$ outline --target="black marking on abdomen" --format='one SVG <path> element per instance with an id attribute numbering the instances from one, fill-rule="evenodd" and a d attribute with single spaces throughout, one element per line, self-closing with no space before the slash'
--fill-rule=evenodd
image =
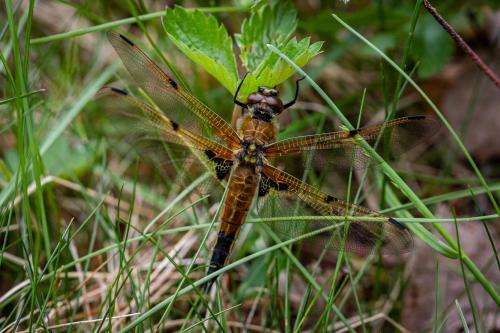
<path id="1" fill-rule="evenodd" d="M 135 46 L 134 43 L 127 38 L 121 34 L 119 34 L 120 37 L 131 46 Z"/>
<path id="2" fill-rule="evenodd" d="M 224 234 L 221 230 L 218 235 L 217 241 L 213 251 L 210 263 L 210 266 L 207 272 L 207 275 L 217 271 L 223 267 L 224 267 L 226 261 L 230 253 L 231 247 L 235 239 L 233 235 L 229 234 L 229 235 Z"/>
<path id="3" fill-rule="evenodd" d="M 352 137 L 353 137 L 359 133 L 359 129 L 354 129 L 349 131 L 349 136 Z"/>

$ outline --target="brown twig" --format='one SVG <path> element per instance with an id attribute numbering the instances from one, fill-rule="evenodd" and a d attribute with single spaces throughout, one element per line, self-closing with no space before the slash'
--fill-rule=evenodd
<path id="1" fill-rule="evenodd" d="M 495 85 L 500 88 L 500 79 L 496 75 L 481 59 L 467 44 L 462 38 L 449 24 L 449 23 L 442 18 L 428 0 L 423 0 L 424 6 L 427 10 L 435 19 L 448 33 L 452 37 L 456 43 L 476 64 Z"/>

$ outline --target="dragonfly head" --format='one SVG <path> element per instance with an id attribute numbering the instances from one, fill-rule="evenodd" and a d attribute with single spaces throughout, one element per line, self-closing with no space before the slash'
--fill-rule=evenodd
<path id="1" fill-rule="evenodd" d="M 274 88 L 263 87 L 259 87 L 257 92 L 253 93 L 248 97 L 247 104 L 248 108 L 252 113 L 253 118 L 262 120 L 268 122 L 270 122 L 275 116 L 280 114 L 284 110 L 283 103 L 278 96 L 278 91 Z"/>
<path id="2" fill-rule="evenodd" d="M 258 93 L 268 97 L 272 96 L 276 96 L 278 95 L 278 91 L 274 88 L 263 87 L 259 87 L 258 89 Z"/>

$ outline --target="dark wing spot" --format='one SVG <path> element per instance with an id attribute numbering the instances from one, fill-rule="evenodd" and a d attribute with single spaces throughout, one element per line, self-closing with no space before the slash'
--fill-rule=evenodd
<path id="1" fill-rule="evenodd" d="M 264 177 L 260 182 L 259 184 L 258 195 L 259 197 L 263 197 L 267 195 L 269 193 L 270 187 L 268 183 L 264 181 Z"/>
<path id="2" fill-rule="evenodd" d="M 204 152 L 208 159 L 212 160 L 216 155 L 212 150 L 205 150 Z"/>
<path id="3" fill-rule="evenodd" d="M 179 124 L 178 124 L 172 120 L 170 120 L 173 130 L 176 131 L 179 129 Z"/>
<path id="4" fill-rule="evenodd" d="M 213 151 L 208 149 L 204 151 L 205 154 L 209 161 L 215 164 L 215 169 L 216 177 L 220 180 L 224 179 L 228 174 L 230 172 L 231 168 L 233 165 L 233 161 L 227 160 L 222 158 L 216 157 L 216 155 Z"/>
<path id="5" fill-rule="evenodd" d="M 354 129 L 349 131 L 349 136 L 352 137 L 353 137 L 359 133 L 359 129 Z"/>
<path id="6" fill-rule="evenodd" d="M 263 176 L 259 184 L 259 191 L 258 193 L 259 197 L 263 197 L 269 193 L 270 189 L 273 189 L 277 191 L 285 191 L 289 189 L 289 185 L 285 183 L 280 182 L 276 182 L 271 179 L 267 177 Z"/>
<path id="7" fill-rule="evenodd" d="M 131 46 L 135 46 L 133 42 L 132 42 L 127 38 L 124 36 L 120 34 L 119 36 L 126 42 Z"/>
<path id="8" fill-rule="evenodd" d="M 268 178 L 268 182 L 269 186 L 270 187 L 278 191 L 285 191 L 290 187 L 286 184 L 284 183 L 279 183 L 272 180 Z"/>
<path id="9" fill-rule="evenodd" d="M 169 82 L 172 87 L 177 90 L 178 89 L 178 85 L 174 80 L 169 78 Z"/>
<path id="10" fill-rule="evenodd" d="M 112 91 L 119 94 L 127 96 L 128 95 L 127 91 L 117 88 L 113 87 L 111 87 L 111 91 Z"/>
<path id="11" fill-rule="evenodd" d="M 282 183 L 273 183 L 277 185 L 276 186 L 272 186 L 278 191 L 284 191 L 288 190 L 289 186 L 288 184 Z"/>
<path id="12" fill-rule="evenodd" d="M 426 118 L 426 116 L 422 115 L 415 115 L 406 117 L 408 120 L 421 120 Z"/>
<path id="13" fill-rule="evenodd" d="M 325 200 L 326 203 L 331 203 L 337 201 L 338 201 L 338 199 L 330 195 L 327 195 L 324 200 Z"/>
<path id="14" fill-rule="evenodd" d="M 227 176 L 230 171 L 233 164 L 233 162 L 232 161 L 219 158 L 216 158 L 212 160 L 216 163 L 215 171 L 216 173 L 216 177 L 220 180 L 222 180 Z"/>
<path id="15" fill-rule="evenodd" d="M 392 217 L 388 219 L 389 222 L 394 225 L 401 230 L 404 230 L 408 228 L 405 226 L 404 225 L 393 218 Z"/>

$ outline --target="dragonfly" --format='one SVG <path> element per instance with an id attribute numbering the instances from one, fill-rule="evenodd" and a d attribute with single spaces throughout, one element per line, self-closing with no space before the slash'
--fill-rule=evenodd
<path id="1" fill-rule="evenodd" d="M 125 100 L 134 106 L 143 122 L 155 130 L 164 142 L 187 148 L 205 162 L 217 180 L 226 182 L 226 194 L 222 203 L 219 225 L 207 275 L 217 272 L 227 264 L 240 231 L 255 200 L 271 203 L 264 210 L 273 213 L 280 212 L 289 216 L 273 223 L 280 235 L 294 237 L 319 228 L 326 228 L 326 244 L 337 250 L 365 254 L 377 248 L 384 253 L 402 253 L 410 250 L 413 242 L 412 235 L 406 226 L 393 217 L 387 216 L 365 207 L 349 203 L 310 185 L 273 164 L 277 159 L 292 157 L 302 153 L 312 152 L 319 156 L 342 153 L 353 157 L 355 162 L 367 157 L 358 143 L 361 139 L 372 145 L 377 144 L 382 133 L 389 132 L 395 143 L 401 130 L 410 129 L 419 137 L 429 117 L 421 115 L 401 117 L 376 125 L 354 129 L 303 136 L 277 140 L 280 114 L 295 104 L 298 97 L 300 79 L 296 81 L 295 94 L 291 101 L 283 103 L 276 88 L 260 87 L 243 101 L 237 98 L 244 79 L 240 81 L 234 96 L 234 104 L 242 108 L 237 121 L 232 125 L 181 86 L 155 63 L 127 37 L 111 31 L 107 37 L 130 74 L 151 100 L 136 98 L 124 89 L 113 87 L 102 87 L 103 92 Z M 324 218 L 315 222 L 293 220 L 296 206 L 286 206 L 291 199 L 311 208 Z M 210 290 L 217 276 L 205 284 L 205 290 Z M 340 224 L 338 219 L 328 219 L 341 216 L 350 217 Z"/>

